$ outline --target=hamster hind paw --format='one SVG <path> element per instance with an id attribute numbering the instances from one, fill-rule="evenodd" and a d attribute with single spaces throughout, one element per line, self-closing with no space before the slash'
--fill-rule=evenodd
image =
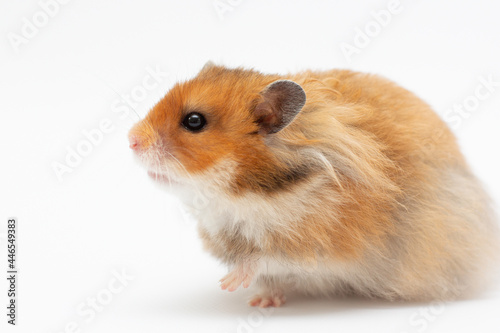
<path id="1" fill-rule="evenodd" d="M 284 304 L 286 300 L 284 294 L 281 292 L 277 293 L 272 293 L 264 295 L 256 295 L 253 297 L 251 299 L 248 303 L 251 306 L 256 306 L 262 308 L 275 307 L 279 307 Z"/>

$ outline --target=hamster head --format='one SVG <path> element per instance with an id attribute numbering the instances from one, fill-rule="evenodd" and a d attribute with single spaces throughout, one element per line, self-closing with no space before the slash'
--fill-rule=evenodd
<path id="1" fill-rule="evenodd" d="M 289 125 L 305 104 L 306 94 L 299 84 L 286 80 L 280 80 L 278 76 L 264 75 L 251 70 L 233 69 L 207 64 L 193 80 L 176 84 L 152 109 L 143 120 L 137 123 L 129 133 L 130 146 L 148 170 L 152 177 L 162 182 L 189 184 L 193 182 L 214 181 L 223 186 L 230 186 L 234 189 L 249 186 L 256 188 L 265 181 L 266 175 L 274 174 L 279 163 L 265 141 Z"/>

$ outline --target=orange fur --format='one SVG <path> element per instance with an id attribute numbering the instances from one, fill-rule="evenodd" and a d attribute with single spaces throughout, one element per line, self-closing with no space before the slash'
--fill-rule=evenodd
<path id="1" fill-rule="evenodd" d="M 309 71 L 289 76 L 265 75 L 254 71 L 207 66 L 196 78 L 176 85 L 151 111 L 146 118 L 131 130 L 131 135 L 139 138 L 142 156 L 152 153 L 156 161 L 145 163 L 179 182 L 200 188 L 210 185 L 214 190 L 209 209 L 213 215 L 220 210 L 220 225 L 215 222 L 200 222 L 199 229 L 206 248 L 231 266 L 250 261 L 284 262 L 296 278 L 297 289 L 307 292 L 325 293 L 351 291 L 370 296 L 412 299 L 449 297 L 474 284 L 485 269 L 497 248 L 497 231 L 486 196 L 469 170 L 452 133 L 428 105 L 403 88 L 377 76 L 342 70 L 319 72 Z M 269 84 L 282 78 L 298 83 L 306 91 L 307 102 L 291 124 L 276 134 L 261 134 L 253 111 L 262 99 L 262 93 Z M 204 113 L 208 127 L 199 133 L 190 133 L 179 125 L 186 114 L 193 111 Z M 326 270 L 326 281 L 301 275 L 289 267 L 306 267 Z M 259 273 L 264 288 L 266 280 L 283 278 L 279 273 L 263 268 Z M 207 218 L 201 209 L 198 213 L 201 221 Z M 294 197 L 300 190 L 307 195 Z M 327 288 L 338 290 L 317 290 Z"/>

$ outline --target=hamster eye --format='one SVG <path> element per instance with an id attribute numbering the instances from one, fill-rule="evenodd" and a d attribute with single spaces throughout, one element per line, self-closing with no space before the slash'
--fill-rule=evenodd
<path id="1" fill-rule="evenodd" d="M 193 132 L 197 132 L 201 130 L 205 127 L 206 123 L 206 121 L 205 117 L 201 114 L 197 112 L 191 112 L 183 119 L 182 124 L 186 129 Z"/>

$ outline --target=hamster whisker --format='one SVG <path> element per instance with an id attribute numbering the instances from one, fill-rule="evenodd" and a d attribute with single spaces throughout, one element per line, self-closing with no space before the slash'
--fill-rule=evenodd
<path id="1" fill-rule="evenodd" d="M 193 177 L 190 174 L 185 167 L 174 155 L 167 151 L 165 151 L 174 161 L 175 162 L 183 169 L 186 174 L 190 179 L 190 180 L 194 181 Z"/>

